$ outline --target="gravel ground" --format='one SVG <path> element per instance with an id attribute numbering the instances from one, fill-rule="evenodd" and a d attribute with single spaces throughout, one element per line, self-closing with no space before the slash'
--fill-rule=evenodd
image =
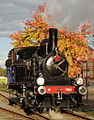
<path id="1" fill-rule="evenodd" d="M 14 106 L 16 105 L 12 106 L 8 105 L 10 103 L 6 100 L 4 99 L 6 98 L 0 97 L 0 107 L 2 107 L 8 109 L 12 111 L 19 112 L 17 113 L 22 112 L 20 113 L 25 114 L 22 109 L 21 110 L 19 106 Z M 0 120 L 24 120 L 20 118 L 16 116 L 16 117 L 13 115 L 5 112 L 0 109 Z"/>
<path id="2" fill-rule="evenodd" d="M 16 116 L 16 118 L 12 115 L 7 113 L 6 115 L 6 112 L 4 112 L 0 111 L 0 120 L 23 120 L 23 117 L 22 119 L 18 117 L 18 119 Z"/>

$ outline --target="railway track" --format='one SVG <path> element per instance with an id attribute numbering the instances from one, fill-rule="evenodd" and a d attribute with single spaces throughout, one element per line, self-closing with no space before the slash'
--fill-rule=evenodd
<path id="1" fill-rule="evenodd" d="M 8 100 L 9 101 L 13 102 L 14 103 L 20 106 L 21 105 L 17 102 L 12 100 L 13 99 L 10 100 L 9 95 L 10 93 L 12 96 L 16 96 L 17 95 L 7 90 L 0 90 L 1 91 L 0 96 L 1 96 Z"/>
<path id="2" fill-rule="evenodd" d="M 6 109 L 2 107 L 0 107 L 1 112 L 2 111 L 10 113 L 8 114 L 16 115 L 17 117 L 26 118 L 24 119 L 35 120 L 29 117 L 18 113 L 10 110 L 8 109 Z"/>
<path id="3" fill-rule="evenodd" d="M 1 107 L 0 106 L 0 110 L 5 111 L 3 112 L 8 112 L 9 114 L 16 115 L 18 117 L 30 120 L 50 120 L 50 119 L 44 116 L 38 114 L 38 113 L 31 116 L 32 115 L 28 116 L 17 112 Z"/>
<path id="4" fill-rule="evenodd" d="M 0 90 L 2 92 L 10 94 L 17 96 L 17 94 L 12 92 L 9 90 Z"/>
<path id="5" fill-rule="evenodd" d="M 24 118 L 34 120 L 51 120 L 51 119 L 55 120 L 53 119 L 57 120 L 57 119 L 50 116 L 51 117 L 46 117 L 43 115 L 39 113 L 35 113 L 35 112 L 31 115 L 28 116 L 26 115 L 21 114 L 21 115 L 20 114 L 13 111 L 9 110 L 5 108 L 1 108 L 0 106 L 0 109 L 4 109 L 2 110 L 9 112 L 13 114 L 17 114 L 16 115 L 24 117 Z M 63 118 L 66 120 L 66 117 L 64 118 L 64 114 L 66 113 L 70 115 L 75 117 L 76 120 L 78 119 L 79 120 L 79 119 L 84 120 L 94 120 L 94 117 L 87 114 L 83 112 L 78 112 L 80 111 L 76 112 L 78 111 L 74 111 L 70 109 L 64 109 L 64 111 L 65 113 L 60 114 L 63 115 Z M 0 94 L 1 95 L 4 97 L 9 100 L 10 99 L 3 94 L 1 93 Z M 6 92 L 7 91 L 2 91 L 2 92 Z M 7 93 L 9 93 L 8 90 Z M 18 103 L 18 105 L 19 105 L 19 104 Z M 71 119 L 70 118 L 70 120 L 71 120 Z"/>
<path id="6" fill-rule="evenodd" d="M 94 120 L 94 117 L 93 116 L 86 114 L 88 113 L 77 111 L 79 112 L 69 109 L 64 109 L 65 112 L 70 114 L 74 116 L 76 116 L 83 119 L 88 120 Z"/>
<path id="7" fill-rule="evenodd" d="M 32 112 L 34 113 L 31 115 L 25 115 L 24 111 L 23 110 L 23 114 L 21 114 L 12 110 L 2 107 L 0 107 L 0 110 L 2 110 L 11 114 L 18 116 L 22 118 L 26 119 L 30 120 L 28 119 L 33 120 L 49 120 L 51 119 L 47 117 L 36 112 Z M 0 93 L 0 96 L 4 97 L 5 99 L 9 100 L 8 96 L 6 96 L 2 93 Z M 6 93 L 10 93 L 7 91 L 2 91 L 2 92 Z M 21 107 L 20 104 L 17 103 L 18 104 L 17 105 Z M 13 101 L 15 103 L 17 102 Z M 21 108 L 21 110 L 22 110 L 22 109 Z"/>

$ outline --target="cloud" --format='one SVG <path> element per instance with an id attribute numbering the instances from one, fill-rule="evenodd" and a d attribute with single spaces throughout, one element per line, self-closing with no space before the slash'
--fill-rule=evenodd
<path id="1" fill-rule="evenodd" d="M 22 22 L 28 19 L 32 19 L 30 17 L 30 10 L 36 10 L 38 8 L 38 4 L 39 5 L 47 1 L 48 0 L 0 0 L 0 37 L 4 37 L 9 35 L 9 34 L 20 30 L 23 29 L 23 25 Z"/>
<path id="2" fill-rule="evenodd" d="M 5 68 L 5 60 L 0 60 L 0 67 Z"/>
<path id="3" fill-rule="evenodd" d="M 94 24 L 94 0 L 49 0 L 49 2 L 47 2 L 47 10 L 45 14 L 42 15 L 45 16 L 48 14 L 50 14 L 48 15 L 52 17 L 48 20 L 46 18 L 46 22 L 50 23 L 49 24 L 49 25 L 53 25 L 59 28 L 60 28 L 64 27 L 68 29 L 75 28 L 81 23 L 89 22 Z M 53 6 L 55 7 L 52 7 Z"/>

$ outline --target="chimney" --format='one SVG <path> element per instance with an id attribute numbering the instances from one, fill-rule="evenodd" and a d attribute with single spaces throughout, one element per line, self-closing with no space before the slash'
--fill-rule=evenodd
<path id="1" fill-rule="evenodd" d="M 55 48 L 57 47 L 57 43 L 58 35 L 57 37 L 58 31 L 56 28 L 52 28 L 50 29 L 49 30 L 49 43 L 51 51 L 55 51 Z"/>

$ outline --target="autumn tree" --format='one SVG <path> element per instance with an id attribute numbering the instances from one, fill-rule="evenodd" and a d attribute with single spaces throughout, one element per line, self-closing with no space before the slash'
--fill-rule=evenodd
<path id="1" fill-rule="evenodd" d="M 41 11 L 42 13 L 44 9 L 43 10 L 44 6 L 39 6 L 39 10 L 38 11 L 33 13 L 32 11 L 31 16 L 33 20 L 28 21 L 24 21 L 24 23 L 26 26 L 24 29 L 24 31 L 20 31 L 16 33 L 10 35 L 10 38 L 16 42 L 14 42 L 11 44 L 15 47 L 22 47 L 35 45 L 39 45 L 40 41 L 49 37 L 48 36 L 49 25 L 43 20 L 41 14 L 40 16 Z"/>
<path id="2" fill-rule="evenodd" d="M 90 51 L 88 49 L 88 42 L 85 35 L 87 34 L 91 34 L 90 33 L 89 31 L 85 31 L 91 26 L 85 25 L 81 26 L 83 27 L 87 26 L 86 29 L 86 30 L 85 29 L 83 33 L 82 30 L 78 32 L 76 32 L 70 33 L 65 30 L 59 31 L 59 39 L 58 43 L 59 51 L 66 56 L 67 59 L 69 63 L 69 75 L 72 76 L 78 76 L 76 75 L 81 73 L 81 69 L 78 65 L 78 63 L 81 63 L 81 61 L 87 59 L 87 58 L 90 53 Z"/>
<path id="3" fill-rule="evenodd" d="M 60 30 L 58 34 L 58 47 L 60 52 L 65 55 L 69 63 L 69 76 L 73 77 L 77 76 L 77 74 L 81 72 L 79 67 L 78 64 L 79 61 L 86 58 L 89 53 L 87 45 L 88 44 L 86 38 L 86 34 L 90 34 L 88 30 L 89 26 L 85 24 L 81 27 L 80 31 L 73 32 L 71 33 L 64 29 Z M 49 28 L 53 27 L 55 26 L 49 26 L 43 19 L 40 13 L 45 11 L 45 6 L 39 6 L 39 10 L 34 13 L 31 14 L 32 20 L 24 22 L 25 26 L 26 26 L 23 31 L 20 31 L 16 33 L 11 34 L 10 36 L 12 40 L 14 40 L 15 41 L 11 44 L 15 47 L 22 47 L 35 45 L 39 45 L 41 40 L 48 38 L 48 32 Z"/>

